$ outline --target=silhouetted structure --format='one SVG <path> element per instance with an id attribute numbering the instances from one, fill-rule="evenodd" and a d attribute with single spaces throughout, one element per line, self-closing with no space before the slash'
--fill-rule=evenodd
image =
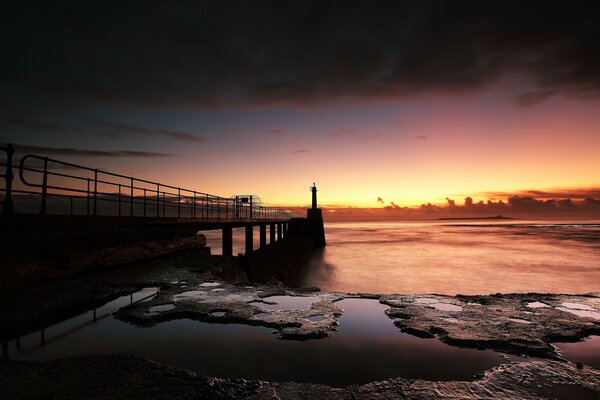
<path id="1" fill-rule="evenodd" d="M 326 245 L 325 235 L 324 230 L 324 224 L 322 214 L 322 210 L 317 207 L 317 190 L 316 185 L 314 182 L 310 189 L 312 193 L 312 207 L 307 210 L 307 217 L 310 223 L 312 232 L 314 239 L 316 247 L 321 247 Z"/>

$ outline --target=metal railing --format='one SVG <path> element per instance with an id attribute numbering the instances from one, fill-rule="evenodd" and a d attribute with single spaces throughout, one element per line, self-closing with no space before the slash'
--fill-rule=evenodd
<path id="1" fill-rule="evenodd" d="M 136 217 L 169 217 L 203 219 L 245 219 L 276 220 L 289 219 L 292 215 L 280 209 L 262 206 L 256 196 L 238 196 L 227 198 L 206 193 L 115 173 L 31 154 L 24 155 L 20 161 L 18 173 L 20 188 L 12 188 L 12 155 L 14 148 L 10 144 L 2 148 L 7 154 L 7 162 L 0 165 L 6 167 L 5 178 L 5 188 L 0 188 L 0 192 L 4 192 L 3 211 L 7 213 L 15 212 L 13 207 L 18 195 L 22 198 L 36 196 L 40 198 L 38 212 L 42 214 L 79 215 L 96 216 L 100 215 Z M 54 200 L 54 204 L 50 204 L 50 199 Z"/>

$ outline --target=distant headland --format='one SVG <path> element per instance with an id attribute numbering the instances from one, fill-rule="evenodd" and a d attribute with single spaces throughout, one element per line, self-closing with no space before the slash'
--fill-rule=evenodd
<path id="1" fill-rule="evenodd" d="M 507 217 L 506 217 L 502 215 L 495 215 L 497 216 L 477 217 L 450 217 L 438 218 L 438 220 L 513 220 L 517 218 Z"/>

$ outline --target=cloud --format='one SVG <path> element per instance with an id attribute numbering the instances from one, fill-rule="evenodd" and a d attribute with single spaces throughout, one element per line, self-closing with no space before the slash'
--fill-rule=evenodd
<path id="1" fill-rule="evenodd" d="M 518 96 L 517 100 L 519 104 L 527 106 L 536 104 L 541 102 L 557 94 L 557 90 L 550 89 L 552 90 L 542 90 L 524 93 Z"/>
<path id="2" fill-rule="evenodd" d="M 378 133 L 372 134 L 366 133 L 362 133 L 347 129 L 339 129 L 336 131 L 327 133 L 327 136 L 332 138 L 339 139 L 353 139 L 357 140 L 374 139 L 380 139 L 383 135 Z"/>
<path id="3" fill-rule="evenodd" d="M 173 154 L 154 152 L 123 150 L 116 150 L 110 151 L 68 148 L 61 148 L 38 146 L 15 144 L 15 152 L 22 154 L 26 154 L 31 153 L 42 156 L 48 156 L 52 155 L 67 156 L 94 157 L 128 158 L 130 157 L 143 158 L 163 158 L 175 156 Z"/>
<path id="4" fill-rule="evenodd" d="M 120 123 L 91 118 L 86 118 L 86 120 L 90 125 L 108 132 L 110 134 L 116 134 L 120 133 L 129 134 L 156 135 L 161 135 L 178 141 L 197 142 L 203 142 L 207 141 L 203 138 L 190 133 L 161 129 L 155 130 L 140 126 Z"/>
<path id="5" fill-rule="evenodd" d="M 27 117 L 11 114 L 6 119 L 6 123 L 13 126 L 30 130 L 42 132 L 57 133 L 78 133 L 83 132 L 81 128 L 61 123 L 41 121 L 32 117 Z"/>
<path id="6" fill-rule="evenodd" d="M 203 138 L 190 133 L 162 129 L 155 132 L 160 135 L 166 136 L 179 141 L 198 142 L 205 142 L 207 141 Z"/>
<path id="7" fill-rule="evenodd" d="M 379 3 L 376 8 L 367 2 L 325 1 L 277 2 L 217 1 L 188 2 L 176 5 L 153 1 L 151 6 L 127 5 L 116 7 L 110 2 L 53 2 L 41 1 L 13 2 L 2 10 L 7 19 L 3 27 L 4 44 L 0 78 L 3 89 L 0 98 L 3 103 L 30 104 L 34 101 L 46 104 L 70 103 L 173 107 L 267 106 L 281 104 L 307 104 L 399 98 L 419 93 L 447 93 L 468 92 L 485 87 L 507 74 L 527 74 L 534 84 L 531 91 L 520 96 L 522 104 L 531 104 L 553 95 L 600 96 L 600 73 L 598 7 L 596 2 L 579 1 L 575 3 L 542 1 L 512 2 L 501 0 L 475 1 L 430 1 L 414 0 Z"/>
<path id="8" fill-rule="evenodd" d="M 507 198 L 512 196 L 529 197 L 534 197 L 538 199 L 563 199 L 567 198 L 574 199 L 584 199 L 590 197 L 596 197 L 600 198 L 600 188 L 595 188 L 577 188 L 565 189 L 543 190 L 523 190 L 515 193 L 505 192 L 484 192 L 483 195 L 490 197 L 496 197 Z"/>
<path id="9" fill-rule="evenodd" d="M 428 137 L 425 135 L 417 135 L 413 137 L 415 138 L 413 139 L 422 140 L 426 140 Z"/>
<path id="10" fill-rule="evenodd" d="M 266 132 L 268 135 L 275 136 L 283 136 L 287 135 L 287 132 L 283 130 L 279 129 L 271 129 Z"/>
<path id="11" fill-rule="evenodd" d="M 307 149 L 299 149 L 294 151 L 293 150 L 292 154 L 302 154 L 307 153 L 310 151 Z"/>

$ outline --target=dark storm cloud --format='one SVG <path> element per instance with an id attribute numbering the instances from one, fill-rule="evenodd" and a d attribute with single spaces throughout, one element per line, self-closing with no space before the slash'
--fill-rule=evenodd
<path id="1" fill-rule="evenodd" d="M 108 133 L 113 135 L 121 133 L 127 134 L 158 135 L 169 137 L 178 141 L 199 142 L 205 142 L 205 139 L 190 133 L 161 129 L 156 130 L 140 126 L 113 122 L 91 118 L 87 118 L 86 121 L 91 126 L 102 129 Z"/>
<path id="2" fill-rule="evenodd" d="M 120 157 L 162 158 L 175 156 L 172 154 L 154 152 L 123 150 L 108 151 L 87 149 L 65 148 L 59 148 L 40 146 L 35 146 L 15 144 L 15 151 L 19 154 L 24 154 L 31 153 L 42 156 L 50 156 L 54 155 L 67 156 L 92 157 L 109 157 L 113 158 Z"/>
<path id="3" fill-rule="evenodd" d="M 82 131 L 81 128 L 61 123 L 40 121 L 34 118 L 16 115 L 9 115 L 5 121 L 4 126 L 22 128 L 39 132 L 58 133 L 64 133 L 68 132 L 73 133 L 78 133 Z"/>
<path id="4" fill-rule="evenodd" d="M 418 93 L 467 91 L 483 87 L 506 73 L 520 72 L 528 74 L 538 87 L 521 95 L 519 102 L 530 105 L 558 93 L 589 98 L 600 95 L 600 25 L 598 19 L 600 3 L 593 1 L 429 1 L 361 2 L 305 1 L 200 1 L 170 2 L 158 1 L 12 2 L 4 6 L 0 40 L 3 50 L 3 61 L 0 66 L 0 106 L 9 107 L 50 103 L 130 105 L 199 106 L 294 104 L 392 98 Z"/>

